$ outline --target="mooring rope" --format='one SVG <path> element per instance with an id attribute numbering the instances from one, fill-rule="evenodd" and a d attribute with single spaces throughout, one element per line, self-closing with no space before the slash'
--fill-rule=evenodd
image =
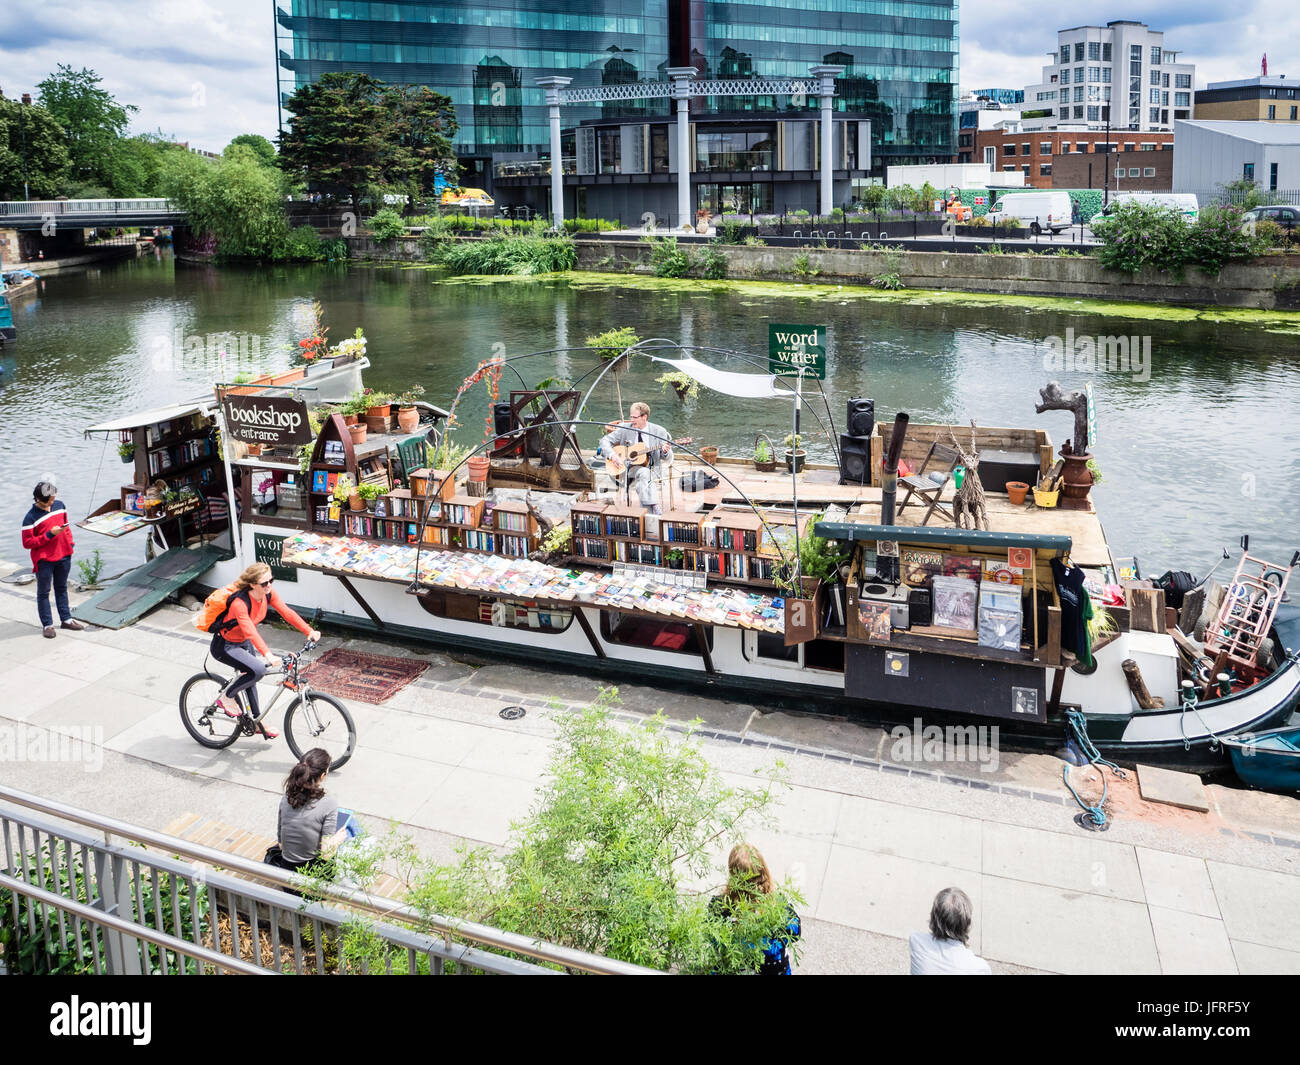
<path id="1" fill-rule="evenodd" d="M 1108 768 L 1120 778 L 1126 778 L 1126 772 L 1114 763 L 1103 758 L 1088 736 L 1086 718 L 1080 710 L 1066 710 L 1066 716 L 1070 729 L 1084 756 L 1088 758 L 1088 764 L 1097 766 L 1103 785 L 1102 795 L 1095 806 L 1088 805 L 1070 783 L 1068 773 L 1070 767 L 1068 761 L 1063 767 L 1063 781 L 1094 826 L 1100 828 L 1106 825 L 1107 819 L 1103 809 L 1108 790 L 1104 769 Z"/>

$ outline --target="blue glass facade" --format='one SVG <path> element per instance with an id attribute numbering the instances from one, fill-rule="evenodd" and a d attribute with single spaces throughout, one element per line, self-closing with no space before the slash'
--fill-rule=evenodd
<path id="1" fill-rule="evenodd" d="M 548 151 L 549 137 L 543 94 L 534 79 L 555 74 L 572 77 L 574 86 L 612 84 L 659 78 L 670 65 L 694 65 L 700 77 L 807 76 L 809 65 L 833 62 L 847 67 L 838 84 L 837 108 L 870 116 L 877 164 L 951 156 L 954 150 L 958 41 L 956 0 L 807 0 L 796 6 L 785 0 L 590 0 L 579 7 L 564 0 L 443 0 L 439 3 L 400 3 L 359 0 L 276 0 L 277 47 L 283 72 L 282 95 L 331 71 L 361 70 L 385 82 L 427 85 L 452 97 L 460 126 L 455 145 L 460 156 L 485 158 L 495 153 Z M 565 108 L 564 126 L 616 115 L 668 114 L 668 101 L 649 100 Z M 758 96 L 710 102 L 728 110 L 785 111 L 815 107 L 815 102 Z"/>

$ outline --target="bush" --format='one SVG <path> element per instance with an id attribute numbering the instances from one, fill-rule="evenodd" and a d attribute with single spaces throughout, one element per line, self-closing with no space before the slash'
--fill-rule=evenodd
<path id="1" fill-rule="evenodd" d="M 503 275 L 525 276 L 543 273 L 562 272 L 574 269 L 577 261 L 576 249 L 571 237 L 510 236 L 496 234 L 484 240 L 439 244 L 437 252 L 438 260 L 456 274 Z"/>
<path id="2" fill-rule="evenodd" d="M 810 257 L 807 253 L 801 253 L 794 258 L 792 265 L 792 273 L 801 280 L 809 280 L 821 274 L 820 268 L 812 264 Z"/>
<path id="3" fill-rule="evenodd" d="M 407 226 L 399 214 L 391 208 L 385 208 L 370 219 L 368 224 L 375 239 L 381 242 L 386 242 L 402 236 Z"/>
<path id="4" fill-rule="evenodd" d="M 870 185 L 865 188 L 862 195 L 862 204 L 865 210 L 872 212 L 879 212 L 884 205 L 887 197 L 887 188 L 882 185 Z"/>
<path id="5" fill-rule="evenodd" d="M 1145 268 L 1181 275 L 1186 266 L 1195 265 L 1216 276 L 1227 263 L 1252 259 L 1262 251 L 1264 243 L 1258 238 L 1242 231 L 1242 210 L 1234 206 L 1211 206 L 1202 210 L 1196 222 L 1190 224 L 1180 212 L 1171 208 L 1128 202 L 1120 205 L 1110 217 L 1097 221 L 1092 227 L 1094 233 L 1103 243 L 1097 255 L 1107 269 L 1131 274 Z"/>
<path id="6" fill-rule="evenodd" d="M 729 245 L 739 245 L 742 241 L 744 228 L 741 224 L 733 222 L 725 222 L 716 227 L 718 243 Z"/>
<path id="7" fill-rule="evenodd" d="M 729 264 L 727 257 L 718 247 L 719 241 L 714 241 L 708 246 L 700 250 L 695 259 L 695 265 L 700 277 L 713 280 L 723 279 L 727 276 Z"/>
<path id="8" fill-rule="evenodd" d="M 305 225 L 291 230 L 280 245 L 276 258 L 280 260 L 302 262 L 320 262 L 328 259 L 347 258 L 346 242 L 340 240 L 324 241 L 313 226 Z"/>
<path id="9" fill-rule="evenodd" d="M 585 219 L 565 219 L 564 226 L 567 233 L 597 233 L 617 230 L 622 228 L 620 223 L 601 218 Z"/>
<path id="10" fill-rule="evenodd" d="M 1242 209 L 1232 205 L 1206 207 L 1200 211 L 1197 221 L 1190 229 L 1186 252 L 1188 261 L 1198 266 L 1206 272 L 1215 275 L 1219 274 L 1223 266 L 1231 262 L 1247 261 L 1256 257 L 1264 251 L 1268 244 L 1257 232 L 1253 234 L 1243 231 Z"/>
<path id="11" fill-rule="evenodd" d="M 694 263 L 694 258 L 689 250 L 679 247 L 676 236 L 663 238 L 643 237 L 651 247 L 650 265 L 655 276 L 663 278 L 679 278 L 688 276 Z"/>
<path id="12" fill-rule="evenodd" d="M 1269 248 L 1286 247 L 1290 239 L 1287 230 L 1276 222 L 1269 219 L 1261 219 L 1255 223 L 1255 235 L 1264 246 Z"/>

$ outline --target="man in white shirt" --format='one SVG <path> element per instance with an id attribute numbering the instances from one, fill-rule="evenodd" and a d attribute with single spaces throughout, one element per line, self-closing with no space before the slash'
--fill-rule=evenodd
<path id="1" fill-rule="evenodd" d="M 626 463 L 612 450 L 615 445 L 628 446 L 641 443 L 647 448 L 647 465 L 634 466 L 627 468 L 627 483 L 636 490 L 641 503 L 655 513 L 660 513 L 655 483 L 663 467 L 672 465 L 671 439 L 664 427 L 649 422 L 650 407 L 643 402 L 635 402 L 630 409 L 630 422 L 613 429 L 600 440 L 596 453 L 610 459 L 620 478 Z"/>
<path id="2" fill-rule="evenodd" d="M 928 933 L 914 933 L 909 936 L 910 975 L 991 975 L 991 968 L 987 962 L 972 952 L 967 946 L 973 915 L 973 906 L 965 892 L 957 888 L 945 888 L 935 898 L 931 909 Z"/>

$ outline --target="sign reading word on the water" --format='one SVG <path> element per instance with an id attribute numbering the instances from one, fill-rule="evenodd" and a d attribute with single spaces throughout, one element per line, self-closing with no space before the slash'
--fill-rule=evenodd
<path id="1" fill-rule="evenodd" d="M 273 577 L 277 580 L 296 582 L 296 567 L 287 567 L 281 564 L 282 558 L 282 544 L 286 537 L 256 533 L 254 537 L 255 562 L 270 564 Z"/>
<path id="2" fill-rule="evenodd" d="M 774 324 L 769 324 L 769 372 L 776 376 L 798 376 L 801 369 L 806 377 L 824 380 L 826 375 L 826 330 L 824 326 L 812 325 Z"/>
<path id="3" fill-rule="evenodd" d="M 228 394 L 224 400 L 224 411 L 227 430 L 231 438 L 249 444 L 259 444 L 270 447 L 283 447 L 296 446 L 310 442 L 313 437 L 308 419 L 306 403 L 302 400 L 285 397 Z"/>

